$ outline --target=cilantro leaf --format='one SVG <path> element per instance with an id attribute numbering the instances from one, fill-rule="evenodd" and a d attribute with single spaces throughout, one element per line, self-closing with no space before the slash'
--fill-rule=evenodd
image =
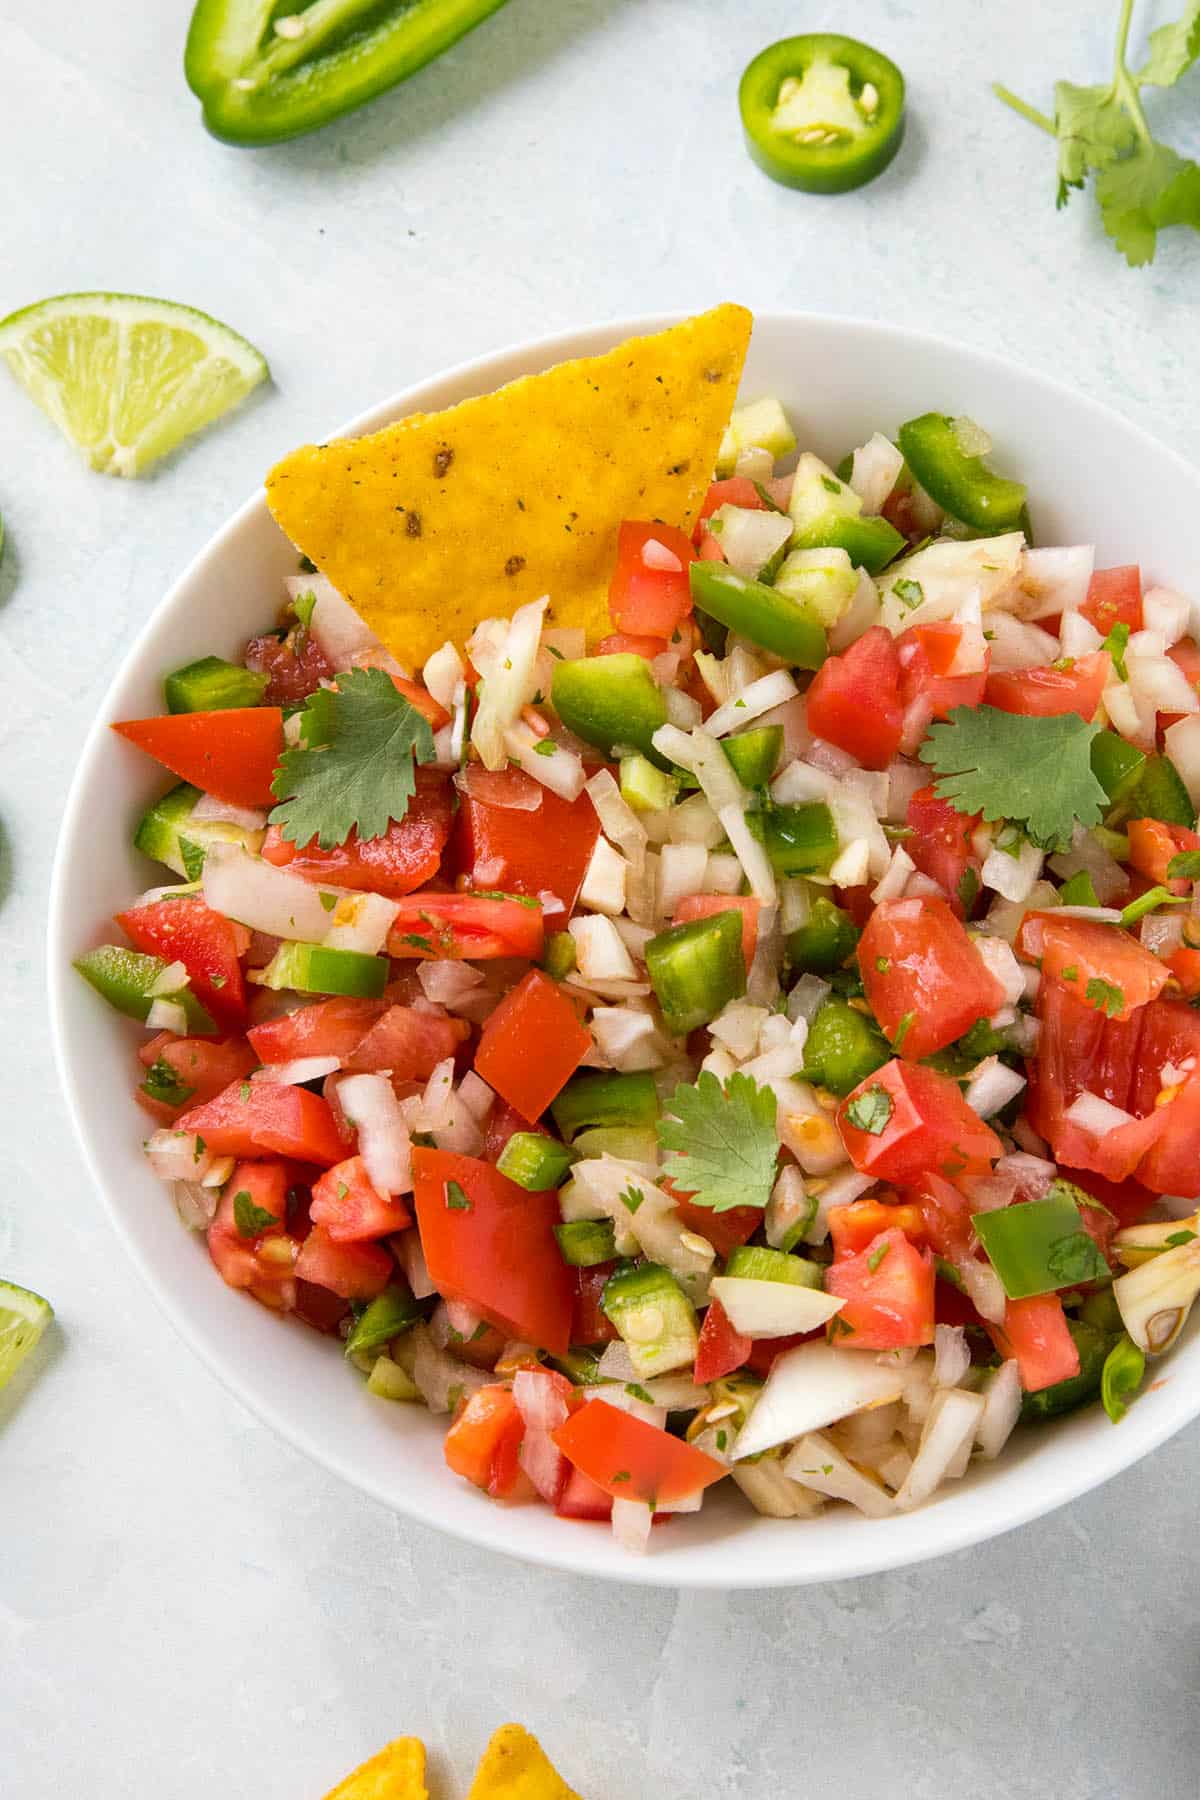
<path id="1" fill-rule="evenodd" d="M 1080 1230 L 1058 1239 L 1049 1246 L 1046 1255 L 1046 1267 L 1049 1274 L 1061 1285 L 1074 1285 L 1085 1282 L 1106 1279 L 1110 1273 L 1108 1263 L 1092 1238 L 1086 1231 Z"/>
<path id="2" fill-rule="evenodd" d="M 933 726 L 918 751 L 919 758 L 936 770 L 935 792 L 962 813 L 1019 822 L 1039 847 L 1069 846 L 1075 821 L 1087 827 L 1099 822 L 1108 797 L 1091 769 L 1090 747 L 1100 727 L 1073 713 L 1040 717 L 1013 715 L 983 704 L 977 708 L 953 707 L 946 722 Z"/>
<path id="3" fill-rule="evenodd" d="M 892 1115 L 894 1108 L 892 1097 L 882 1085 L 875 1085 L 855 1097 L 848 1105 L 846 1111 L 847 1121 L 856 1128 L 874 1136 L 881 1135 Z"/>
<path id="4" fill-rule="evenodd" d="M 306 707 L 301 728 L 304 744 L 284 752 L 271 787 L 281 802 L 270 814 L 271 822 L 280 826 L 285 838 L 303 847 L 315 839 L 323 850 L 339 846 L 356 828 L 362 840 L 384 836 L 390 821 L 403 819 L 415 788 L 414 759 L 425 764 L 435 756 L 432 729 L 421 713 L 398 692 L 386 672 L 358 668 L 339 675 L 337 690 L 320 690 Z"/>
<path id="5" fill-rule="evenodd" d="M 1184 14 L 1178 21 L 1161 27 L 1152 32 L 1149 39 L 1150 54 L 1137 76 L 1138 83 L 1163 87 L 1172 86 L 1187 70 L 1200 54 L 1200 0 L 1190 0 Z"/>
<path id="6" fill-rule="evenodd" d="M 247 1190 L 241 1190 L 234 1197 L 234 1220 L 239 1237 L 253 1239 L 280 1222 L 277 1216 L 256 1204 Z"/>
<path id="7" fill-rule="evenodd" d="M 1151 140 L 1139 143 L 1134 153 L 1104 170 L 1095 183 L 1104 228 L 1132 267 L 1141 266 L 1154 258 L 1158 229 L 1172 224 L 1188 224 L 1200 230 L 1200 166 L 1177 155 L 1170 147 Z"/>
<path id="8" fill-rule="evenodd" d="M 1094 977 L 1088 980 L 1085 989 L 1085 999 L 1106 1016 L 1114 1017 L 1123 1012 L 1125 1007 L 1125 996 L 1121 987 L 1110 983 L 1099 977 Z"/>
<path id="9" fill-rule="evenodd" d="M 310 628 L 312 616 L 315 609 L 317 597 L 315 592 L 311 589 L 295 596 L 291 603 L 293 612 L 303 632 Z"/>
<path id="10" fill-rule="evenodd" d="M 1193 880 L 1200 879 L 1200 850 L 1184 850 L 1173 855 L 1167 865 L 1167 875 L 1169 879 L 1178 879 Z"/>
<path id="11" fill-rule="evenodd" d="M 1111 88 L 1104 86 L 1080 87 L 1066 81 L 1059 81 L 1055 87 L 1055 123 L 1058 139 L 1058 163 L 1059 185 L 1057 204 L 1060 208 L 1067 203 L 1070 189 L 1084 187 L 1088 172 L 1102 170 L 1133 147 L 1136 132 Z"/>
<path id="12" fill-rule="evenodd" d="M 751 1076 L 734 1072 L 724 1086 L 712 1072 L 702 1070 L 694 1086 L 678 1085 L 667 1105 L 670 1115 L 659 1120 L 657 1129 L 660 1146 L 666 1152 L 665 1173 L 681 1191 L 691 1194 L 691 1203 L 721 1212 L 740 1206 L 766 1207 L 774 1183 L 779 1147 L 776 1131 L 776 1096 L 770 1088 L 758 1086 Z"/>

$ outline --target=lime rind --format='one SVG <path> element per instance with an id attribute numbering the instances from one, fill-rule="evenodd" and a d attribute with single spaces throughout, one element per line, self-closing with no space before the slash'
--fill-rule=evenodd
<path id="1" fill-rule="evenodd" d="M 0 1278 L 0 1391 L 4 1387 L 37 1344 L 54 1315 L 50 1303 L 34 1292 Z"/>
<path id="2" fill-rule="evenodd" d="M 210 316 L 179 303 L 129 295 L 97 292 L 60 295 L 31 305 L 0 321 L 0 353 L 30 396 L 98 472 L 130 477 L 140 474 L 185 439 L 237 405 L 270 374 L 265 359 L 246 339 Z"/>

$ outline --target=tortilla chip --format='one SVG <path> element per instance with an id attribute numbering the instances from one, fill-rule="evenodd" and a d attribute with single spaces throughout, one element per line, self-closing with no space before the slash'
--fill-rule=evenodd
<path id="1" fill-rule="evenodd" d="M 425 1748 L 417 1738 L 401 1738 L 395 1740 L 348 1776 L 326 1796 L 326 1800 L 429 1800 L 425 1782 Z"/>
<path id="2" fill-rule="evenodd" d="M 581 1800 L 580 1796 L 564 1782 L 547 1758 L 536 1738 L 519 1725 L 507 1723 L 495 1732 L 478 1766 L 467 1800 Z"/>
<path id="3" fill-rule="evenodd" d="M 623 519 L 655 519 L 690 531 L 713 473 L 719 444 L 735 399 L 753 319 L 741 306 L 725 305 L 652 336 L 630 340 L 604 355 L 567 362 L 436 414 L 415 415 L 365 438 L 302 448 L 278 463 L 266 478 L 267 501 L 280 527 L 332 582 L 401 662 L 418 668 L 447 638 L 461 645 L 481 618 L 509 615 L 522 603 L 550 595 L 549 624 L 584 628 L 592 640 L 608 631 L 607 595 L 619 525 Z"/>

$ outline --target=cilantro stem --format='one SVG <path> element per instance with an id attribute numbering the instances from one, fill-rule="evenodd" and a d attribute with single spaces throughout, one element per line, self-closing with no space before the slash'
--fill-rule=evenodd
<path id="1" fill-rule="evenodd" d="M 1114 58 L 1112 92 L 1124 105 L 1139 138 L 1146 144 L 1154 142 L 1141 104 L 1139 84 L 1128 68 L 1127 61 L 1128 40 L 1131 26 L 1134 0 L 1122 0 Z"/>
<path id="2" fill-rule="evenodd" d="M 1049 117 L 1018 97 L 1002 84 L 993 82 L 992 91 L 999 99 L 1028 121 L 1052 136 L 1056 135 L 1055 123 Z"/>

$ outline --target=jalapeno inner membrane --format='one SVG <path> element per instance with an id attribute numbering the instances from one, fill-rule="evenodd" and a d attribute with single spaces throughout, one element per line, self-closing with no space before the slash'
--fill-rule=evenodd
<path id="1" fill-rule="evenodd" d="M 836 34 L 809 34 L 782 40 L 762 51 L 746 69 L 740 87 L 739 100 L 749 153 L 775 181 L 814 192 L 833 193 L 856 188 L 880 173 L 898 149 L 904 125 L 904 80 L 898 68 L 887 57 L 856 40 Z"/>

